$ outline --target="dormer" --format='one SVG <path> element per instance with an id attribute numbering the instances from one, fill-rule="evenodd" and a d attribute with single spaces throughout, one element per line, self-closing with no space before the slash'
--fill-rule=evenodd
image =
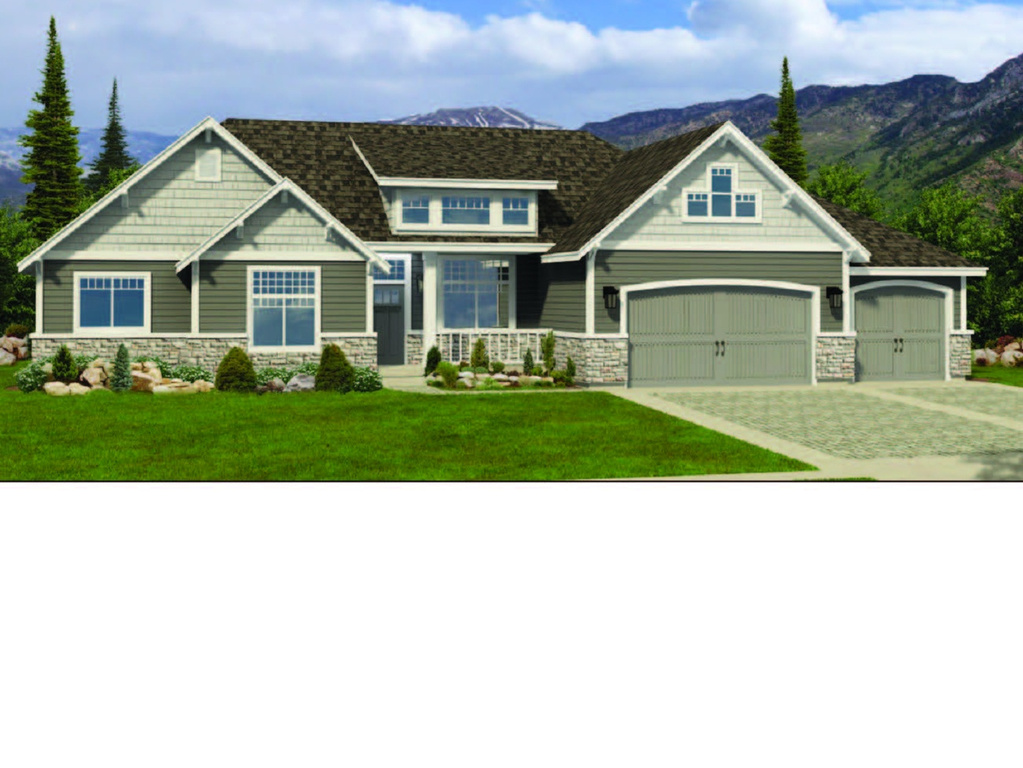
<path id="1" fill-rule="evenodd" d="M 538 230 L 538 210 L 537 197 L 540 190 L 557 188 L 556 181 L 418 179 L 392 179 L 382 178 L 378 181 L 388 202 L 390 227 L 397 234 L 421 233 L 518 235 L 535 236 Z"/>

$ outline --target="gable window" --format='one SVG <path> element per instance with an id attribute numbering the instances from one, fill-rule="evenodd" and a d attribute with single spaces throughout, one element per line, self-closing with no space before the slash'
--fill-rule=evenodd
<path id="1" fill-rule="evenodd" d="M 430 198 L 426 196 L 418 196 L 402 200 L 402 223 L 409 224 L 429 224 L 429 208 Z"/>
<path id="2" fill-rule="evenodd" d="M 249 267 L 250 307 L 251 312 L 249 324 L 251 343 L 254 348 L 316 348 L 319 333 L 318 304 L 319 292 L 318 288 L 319 268 L 277 269 L 261 267 Z"/>
<path id="3" fill-rule="evenodd" d="M 706 216 L 708 208 L 708 195 L 705 193 L 687 193 L 687 216 Z"/>
<path id="4" fill-rule="evenodd" d="M 387 259 L 387 262 L 390 267 L 390 272 L 386 273 L 379 267 L 375 265 L 372 266 L 372 276 L 375 281 L 404 281 L 405 277 L 405 259 Z"/>
<path id="5" fill-rule="evenodd" d="M 222 157 L 220 148 L 214 147 L 204 147 L 196 149 L 195 174 L 195 180 L 202 182 L 221 182 L 221 166 Z"/>
<path id="6" fill-rule="evenodd" d="M 525 197 L 507 197 L 503 199 L 503 225 L 528 225 L 529 221 L 528 217 L 529 199 Z"/>
<path id="7" fill-rule="evenodd" d="M 504 328 L 509 326 L 509 262 L 505 260 L 468 260 L 445 260 L 443 264 L 443 308 L 444 328 Z"/>
<path id="8" fill-rule="evenodd" d="M 118 334 L 148 333 L 150 312 L 149 297 L 149 274 L 145 273 L 74 273 L 75 331 L 91 331 Z"/>
<path id="9" fill-rule="evenodd" d="M 706 185 L 702 190 L 698 188 L 688 188 L 684 193 L 685 202 L 683 216 L 690 219 L 705 218 L 715 222 L 760 222 L 760 192 L 742 189 L 739 183 L 738 164 L 718 164 L 708 167 Z"/>
<path id="10" fill-rule="evenodd" d="M 712 215 L 716 217 L 732 217 L 732 168 L 712 168 L 711 171 Z"/>
<path id="11" fill-rule="evenodd" d="M 442 201 L 442 224 L 490 225 L 490 197 L 467 197 L 443 196 Z"/>

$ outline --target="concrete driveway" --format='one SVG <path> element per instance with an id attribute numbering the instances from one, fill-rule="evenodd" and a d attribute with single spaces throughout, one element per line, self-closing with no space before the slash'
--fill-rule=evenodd
<path id="1" fill-rule="evenodd" d="M 621 396 L 817 466 L 822 472 L 779 475 L 743 476 L 749 479 L 785 479 L 801 477 L 871 477 L 888 480 L 1023 480 L 1023 389 L 988 383 L 956 381 L 952 382 L 829 384 L 807 387 L 696 388 L 618 390 Z"/>

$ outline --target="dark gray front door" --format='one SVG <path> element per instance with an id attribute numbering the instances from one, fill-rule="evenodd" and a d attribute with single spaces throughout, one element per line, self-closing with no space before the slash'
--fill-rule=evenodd
<path id="1" fill-rule="evenodd" d="M 378 357 L 378 365 L 404 365 L 405 320 L 404 315 L 404 286 L 374 286 L 374 327 L 377 333 Z"/>
<path id="2" fill-rule="evenodd" d="M 910 286 L 890 286 L 857 292 L 855 303 L 856 355 L 856 378 L 861 381 L 939 379 L 944 378 L 945 299 L 943 293 Z"/>

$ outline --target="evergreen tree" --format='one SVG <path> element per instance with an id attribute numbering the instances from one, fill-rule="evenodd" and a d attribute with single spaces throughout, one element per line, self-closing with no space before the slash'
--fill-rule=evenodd
<path id="1" fill-rule="evenodd" d="M 92 172 L 85 180 L 85 186 L 91 193 L 96 194 L 107 184 L 111 177 L 111 172 L 125 170 L 137 165 L 137 161 L 129 154 L 124 130 L 121 121 L 118 100 L 117 82 L 115 77 L 108 108 L 108 122 L 101 141 L 101 152 L 92 165 Z"/>
<path id="2" fill-rule="evenodd" d="M 877 193 L 865 186 L 866 172 L 857 172 L 853 166 L 844 160 L 836 164 L 820 166 L 813 181 L 806 186 L 807 191 L 844 207 L 880 221 L 884 206 Z"/>
<path id="3" fill-rule="evenodd" d="M 48 36 L 48 47 L 45 61 L 43 86 L 34 98 L 43 108 L 30 110 L 26 125 L 32 132 L 20 138 L 18 142 L 29 150 L 23 158 L 23 183 L 34 184 L 34 189 L 28 193 L 23 215 L 28 219 L 34 236 L 44 241 L 75 217 L 80 196 L 78 130 L 71 123 L 72 111 L 64 70 L 64 62 L 54 20 L 51 15 Z"/>
<path id="4" fill-rule="evenodd" d="M 12 322 L 23 323 L 32 327 L 35 309 L 35 280 L 33 274 L 18 274 L 17 263 L 30 254 L 39 244 L 31 234 L 29 223 L 19 211 L 8 205 L 2 205 L 0 209 L 0 328 Z"/>
<path id="5" fill-rule="evenodd" d="M 779 98 L 777 118 L 771 122 L 771 128 L 778 133 L 766 137 L 763 147 L 769 156 L 792 180 L 801 185 L 805 184 L 808 176 L 806 164 L 806 152 L 803 148 L 794 88 L 790 77 L 787 56 L 783 59 L 781 87 Z"/>

